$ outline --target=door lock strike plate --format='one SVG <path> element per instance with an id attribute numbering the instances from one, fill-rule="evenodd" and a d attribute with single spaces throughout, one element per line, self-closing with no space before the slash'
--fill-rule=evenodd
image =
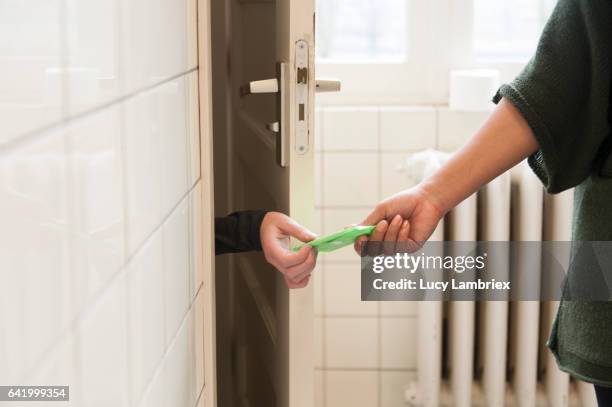
<path id="1" fill-rule="evenodd" d="M 304 67 L 298 67 L 297 70 L 297 83 L 300 84 L 307 84 L 308 82 L 308 69 Z"/>
<path id="2" fill-rule="evenodd" d="M 292 115 L 294 134 L 294 148 L 297 153 L 301 155 L 307 153 L 310 147 L 310 136 L 309 125 L 310 119 L 309 82 L 308 77 L 310 73 L 309 70 L 309 45 L 307 41 L 303 40 L 297 40 L 295 48 L 295 75 L 293 108 L 295 113 Z"/>

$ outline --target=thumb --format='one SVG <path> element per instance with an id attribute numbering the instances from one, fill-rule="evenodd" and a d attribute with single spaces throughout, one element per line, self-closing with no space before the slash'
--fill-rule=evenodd
<path id="1" fill-rule="evenodd" d="M 384 207 L 379 205 L 360 223 L 363 225 L 377 225 L 378 223 L 386 218 L 386 212 Z"/>
<path id="2" fill-rule="evenodd" d="M 290 219 L 279 227 L 282 232 L 303 242 L 308 242 L 316 238 L 318 236 L 292 219 Z"/>

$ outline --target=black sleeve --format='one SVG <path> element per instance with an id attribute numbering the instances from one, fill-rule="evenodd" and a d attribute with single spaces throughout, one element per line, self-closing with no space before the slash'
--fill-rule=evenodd
<path id="1" fill-rule="evenodd" d="M 239 211 L 224 217 L 215 218 L 215 255 L 251 251 L 257 251 L 261 250 L 260 229 L 262 221 L 267 212 L 265 211 Z"/>
<path id="2" fill-rule="evenodd" d="M 550 192 L 554 193 L 576 186 L 594 172 L 606 151 L 606 140 L 610 133 L 610 96 L 612 73 L 612 0 L 559 0 L 543 32 L 535 55 L 520 74 L 511 84 L 502 86 L 493 100 L 497 103 L 503 97 L 510 101 L 521 113 L 530 126 L 539 144 L 539 150 L 528 159 L 529 164 Z"/>

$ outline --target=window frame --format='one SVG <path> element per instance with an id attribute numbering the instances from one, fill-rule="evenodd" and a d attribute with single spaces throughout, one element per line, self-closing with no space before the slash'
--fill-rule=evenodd
<path id="1" fill-rule="evenodd" d="M 495 69 L 500 71 L 500 82 L 509 82 L 519 73 L 528 60 L 479 58 L 475 55 L 473 47 L 473 14 L 474 0 L 407 0 L 407 57 L 405 61 L 396 63 L 352 63 L 316 62 L 317 77 L 339 78 L 342 82 L 342 91 L 335 94 L 319 94 L 317 103 L 322 105 L 345 104 L 369 104 L 444 105 L 448 104 L 449 74 L 452 69 Z"/>

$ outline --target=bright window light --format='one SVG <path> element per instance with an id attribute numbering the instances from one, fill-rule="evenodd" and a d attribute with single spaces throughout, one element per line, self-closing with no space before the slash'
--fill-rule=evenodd
<path id="1" fill-rule="evenodd" d="M 400 62 L 406 59 L 406 40 L 407 36 L 406 17 L 406 0 L 317 0 L 316 13 L 317 57 L 319 62 L 360 63 Z"/>
<path id="2" fill-rule="evenodd" d="M 474 0 L 474 23 L 473 27 L 474 51 L 477 57 L 490 59 L 527 60 L 535 51 L 539 37 L 546 21 L 556 2 L 555 0 Z"/>

